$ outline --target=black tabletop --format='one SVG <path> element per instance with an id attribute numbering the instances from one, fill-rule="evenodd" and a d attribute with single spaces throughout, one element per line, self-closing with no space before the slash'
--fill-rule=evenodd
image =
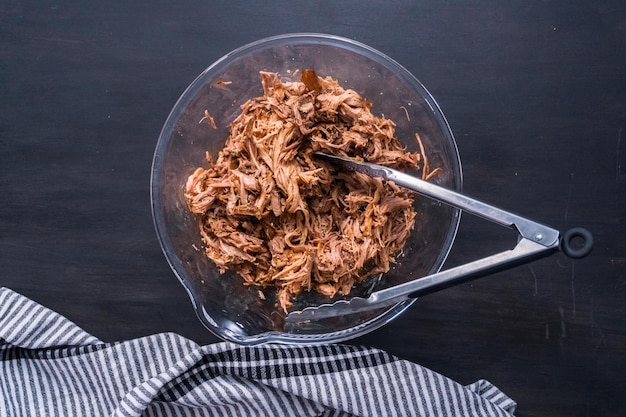
<path id="1" fill-rule="evenodd" d="M 422 2 L 402 1 L 231 2 L 227 1 L 71 2 L 5 0 L 0 7 L 0 286 L 9 287 L 62 314 L 104 341 L 118 341 L 171 330 L 203 344 L 219 341 L 199 324 L 186 293 L 167 265 L 152 225 L 149 189 L 152 154 L 163 123 L 182 90 L 208 65 L 234 48 L 266 36 L 294 32 L 327 32 L 366 43 L 396 60 L 419 78 L 436 98 L 452 127 L 463 163 L 465 192 L 562 230 L 580 225 L 592 231 L 596 247 L 589 257 L 575 261 L 559 254 L 422 298 L 391 324 L 351 342 L 377 347 L 430 368 L 464 384 L 483 378 L 490 380 L 518 402 L 519 416 L 623 416 L 626 412 L 626 182 L 626 4 L 623 0 Z M 448 264 L 458 264 L 512 246 L 512 235 L 471 216 L 464 216 Z"/>

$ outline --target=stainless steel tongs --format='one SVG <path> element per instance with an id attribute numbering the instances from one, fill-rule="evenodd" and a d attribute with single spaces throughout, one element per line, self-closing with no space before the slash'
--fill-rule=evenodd
<path id="1" fill-rule="evenodd" d="M 332 163 L 339 170 L 358 172 L 392 181 L 396 184 L 506 227 L 517 230 L 519 237 L 517 245 L 511 249 L 449 269 L 395 286 L 374 292 L 367 298 L 355 297 L 291 312 L 286 317 L 287 322 L 295 323 L 305 321 L 310 321 L 387 307 L 409 299 L 433 292 L 464 282 L 541 258 L 561 250 L 570 258 L 582 258 L 590 253 L 593 245 L 593 239 L 590 232 L 582 228 L 571 229 L 562 236 L 557 230 L 451 190 L 433 184 L 393 169 L 387 167 L 319 153 L 315 156 Z"/>

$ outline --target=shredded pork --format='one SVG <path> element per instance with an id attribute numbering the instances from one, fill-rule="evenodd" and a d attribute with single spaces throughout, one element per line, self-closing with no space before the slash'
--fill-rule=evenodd
<path id="1" fill-rule="evenodd" d="M 328 296 L 349 293 L 354 283 L 373 275 L 386 272 L 401 252 L 415 221 L 414 194 L 383 180 L 356 173 L 336 172 L 332 166 L 315 158 L 311 153 L 319 151 L 402 169 L 418 169 L 422 159 L 420 153 L 408 153 L 395 136 L 395 125 L 391 120 L 372 115 L 370 102 L 352 90 L 342 88 L 333 78 L 320 78 L 312 70 L 304 70 L 300 81 L 281 81 L 276 73 L 260 72 L 264 96 L 252 98 L 241 106 L 241 114 L 232 122 L 226 143 L 215 160 L 207 153 L 208 167 L 198 169 L 189 177 L 185 187 L 185 197 L 191 211 L 197 215 L 206 253 L 222 271 L 233 270 L 243 278 L 245 284 L 266 288 L 277 288 L 280 307 L 286 311 L 301 291 L 315 291 Z"/>

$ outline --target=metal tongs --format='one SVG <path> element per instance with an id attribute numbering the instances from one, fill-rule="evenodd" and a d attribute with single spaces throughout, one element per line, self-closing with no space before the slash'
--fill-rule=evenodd
<path id="1" fill-rule="evenodd" d="M 591 233 L 583 228 L 572 228 L 562 236 L 557 230 L 451 190 L 439 186 L 387 167 L 316 152 L 315 156 L 331 163 L 340 170 L 358 172 L 392 181 L 396 184 L 503 226 L 517 230 L 520 238 L 514 248 L 449 269 L 395 286 L 374 292 L 368 298 L 356 297 L 290 312 L 285 321 L 292 323 L 316 320 L 383 308 L 464 282 L 548 256 L 560 250 L 571 258 L 581 258 L 586 256 L 592 251 L 593 241 Z"/>

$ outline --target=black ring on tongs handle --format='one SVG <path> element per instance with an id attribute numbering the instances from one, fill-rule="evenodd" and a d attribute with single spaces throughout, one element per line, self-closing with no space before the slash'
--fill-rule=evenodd
<path id="1" fill-rule="evenodd" d="M 579 259 L 589 255 L 593 247 L 593 237 L 590 231 L 581 227 L 576 227 L 565 232 L 561 238 L 560 243 L 561 250 L 569 257 L 575 259 Z"/>

